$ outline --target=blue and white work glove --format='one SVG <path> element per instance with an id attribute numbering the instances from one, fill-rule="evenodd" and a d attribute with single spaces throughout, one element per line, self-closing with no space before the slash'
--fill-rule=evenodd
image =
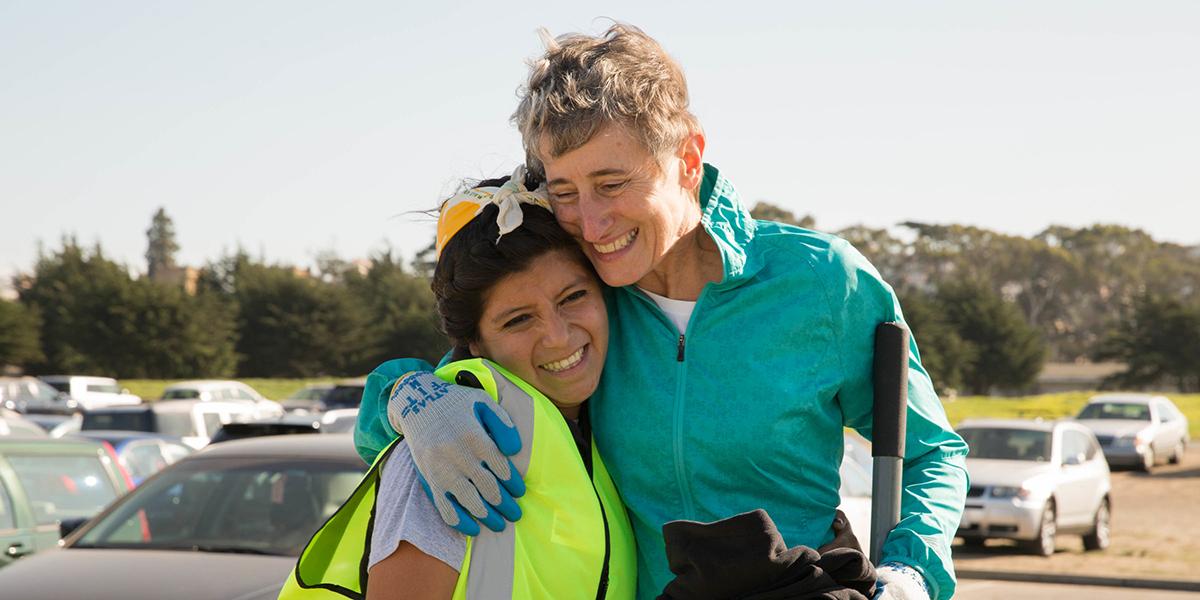
<path id="1" fill-rule="evenodd" d="M 913 568 L 898 562 L 888 562 L 876 568 L 877 580 L 877 589 L 873 600 L 930 600 L 930 593 L 925 578 Z"/>
<path id="2" fill-rule="evenodd" d="M 514 498 L 526 493 L 521 475 L 506 456 L 518 453 L 521 447 L 520 435 L 506 412 L 483 390 L 446 383 L 431 372 L 418 371 L 403 376 L 393 388 L 388 404 L 388 419 L 393 428 L 404 435 L 421 477 L 421 482 L 445 522 L 467 536 L 479 535 L 479 521 L 493 531 L 503 531 L 506 521 L 517 521 L 522 513 Z"/>

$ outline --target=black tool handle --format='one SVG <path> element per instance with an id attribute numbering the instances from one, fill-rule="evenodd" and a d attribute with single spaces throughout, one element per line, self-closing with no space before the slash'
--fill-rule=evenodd
<path id="1" fill-rule="evenodd" d="M 872 450 L 872 457 L 903 457 L 905 449 L 908 368 L 909 356 L 909 332 L 902 323 L 880 323 L 876 328 L 873 371 L 874 392 Z"/>

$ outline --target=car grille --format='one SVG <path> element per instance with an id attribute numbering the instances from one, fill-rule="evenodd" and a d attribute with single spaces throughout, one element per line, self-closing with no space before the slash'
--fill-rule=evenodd
<path id="1" fill-rule="evenodd" d="M 1110 446 L 1114 440 L 1114 436 L 1110 435 L 1097 435 L 1096 437 L 1101 446 Z"/>
<path id="2" fill-rule="evenodd" d="M 977 486 L 971 485 L 967 493 L 967 497 L 973 498 L 977 497 L 981 497 L 984 495 L 986 488 L 985 486 Z"/>

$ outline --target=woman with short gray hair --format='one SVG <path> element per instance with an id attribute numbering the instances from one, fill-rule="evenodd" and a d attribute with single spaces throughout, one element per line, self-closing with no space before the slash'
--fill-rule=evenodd
<path id="1" fill-rule="evenodd" d="M 683 71 L 652 38 L 632 26 L 616 24 L 601 36 L 570 34 L 548 41 L 545 54 L 533 62 L 514 120 L 522 135 L 530 166 L 543 172 L 556 219 L 575 237 L 607 286 L 611 333 L 608 361 L 590 407 L 595 438 L 628 508 L 638 544 L 639 598 L 654 598 L 671 579 L 661 526 L 672 520 L 714 521 L 763 507 L 772 516 L 788 544 L 816 548 L 832 540 L 846 426 L 872 437 L 872 340 L 878 323 L 904 320 L 895 294 L 858 250 L 835 236 L 750 217 L 731 183 L 716 167 L 702 162 L 707 138 L 690 108 Z M 913 342 L 911 352 L 901 517 L 884 546 L 879 574 L 883 598 L 950 598 L 955 587 L 950 548 L 966 494 L 965 442 L 952 430 Z M 496 509 L 507 483 L 520 477 L 502 466 L 480 476 L 478 464 L 501 465 L 487 430 L 476 421 L 474 400 L 406 397 L 398 377 L 428 377 L 429 365 L 395 360 L 379 368 L 365 394 L 356 440 L 368 460 L 402 429 L 435 498 L 449 498 L 441 516 L 454 526 L 475 517 L 492 527 L 503 525 Z M 399 416 L 399 408 L 419 401 L 437 416 L 419 423 Z M 571 378 L 571 365 L 554 364 L 554 377 Z"/>

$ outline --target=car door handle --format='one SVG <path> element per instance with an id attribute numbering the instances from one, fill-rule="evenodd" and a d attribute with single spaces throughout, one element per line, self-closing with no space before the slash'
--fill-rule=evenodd
<path id="1" fill-rule="evenodd" d="M 16 542 L 11 544 L 10 544 L 6 552 L 7 555 L 14 558 L 20 557 L 32 553 L 34 550 L 26 548 L 24 544 L 20 542 Z"/>

